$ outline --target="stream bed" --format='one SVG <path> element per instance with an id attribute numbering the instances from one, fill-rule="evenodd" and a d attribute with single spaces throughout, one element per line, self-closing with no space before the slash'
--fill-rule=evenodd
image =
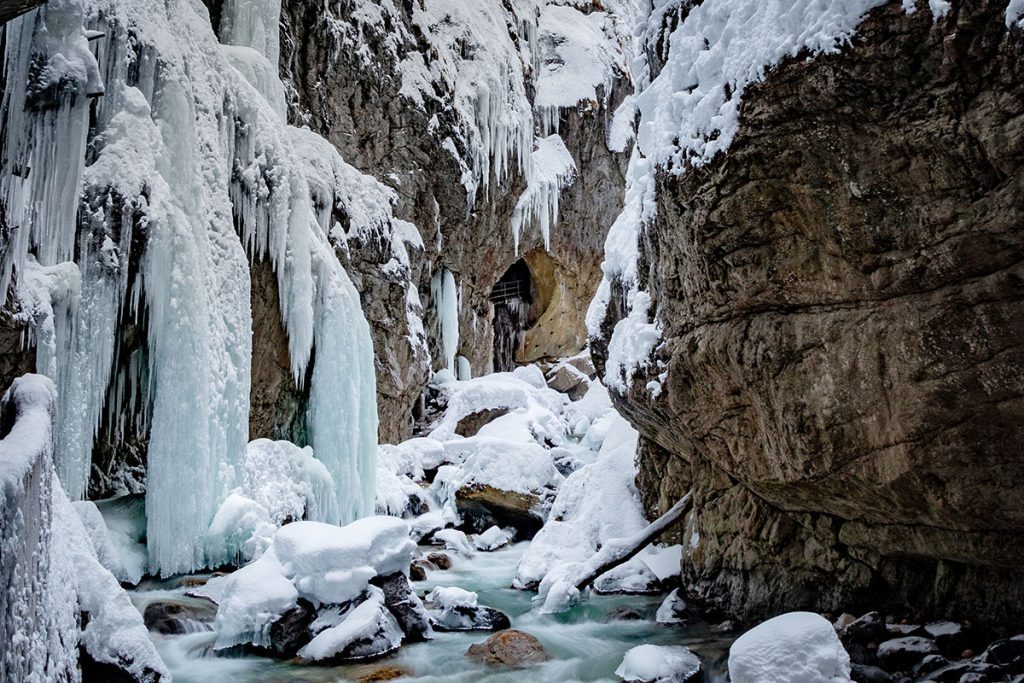
<path id="1" fill-rule="evenodd" d="M 253 656 L 222 657 L 213 654 L 214 632 L 204 630 L 178 635 L 150 634 L 177 683 L 217 683 L 221 681 L 290 682 L 357 681 L 387 667 L 407 672 L 407 676 L 395 680 L 420 682 L 565 683 L 572 681 L 619 681 L 614 672 L 628 649 L 640 644 L 685 645 L 703 659 L 708 683 L 725 681 L 725 658 L 733 637 L 715 631 L 707 624 L 671 626 L 657 624 L 653 617 L 664 595 L 593 595 L 565 614 L 543 615 L 532 609 L 533 593 L 510 589 L 518 560 L 529 543 L 521 543 L 490 553 L 479 552 L 470 557 L 454 556 L 451 570 L 429 572 L 427 580 L 412 583 L 420 596 L 436 586 L 456 586 L 479 593 L 479 603 L 503 611 L 511 618 L 512 627 L 537 636 L 553 660 L 528 669 L 498 669 L 472 661 L 464 655 L 469 645 L 485 641 L 490 632 L 438 632 L 433 641 L 406 645 L 393 654 L 370 663 L 353 665 L 317 666 Z M 187 588 L 180 581 L 146 582 L 130 594 L 140 612 L 152 600 L 196 600 L 185 595 Z M 623 619 L 617 617 L 627 612 L 637 612 L 642 618 Z"/>

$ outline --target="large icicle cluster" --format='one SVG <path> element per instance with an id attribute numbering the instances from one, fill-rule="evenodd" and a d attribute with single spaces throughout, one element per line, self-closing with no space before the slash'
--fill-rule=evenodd
<path id="1" fill-rule="evenodd" d="M 609 102 L 614 80 L 626 73 L 626 30 L 634 11 L 630 0 L 614 4 L 612 12 L 595 9 L 585 12 L 569 3 L 540 0 L 517 0 L 511 3 L 468 3 L 457 0 L 428 0 L 413 5 L 413 25 L 429 46 L 429 55 L 413 50 L 405 54 L 401 62 L 402 94 L 422 106 L 425 101 L 445 92 L 443 106 L 457 114 L 460 125 L 459 137 L 463 145 L 448 137 L 443 144 L 463 166 L 463 180 L 471 206 L 482 188 L 487 195 L 491 182 L 500 182 L 513 172 L 521 174 L 527 185 L 512 225 L 516 239 L 524 229 L 537 220 L 547 243 L 547 231 L 557 215 L 557 193 L 574 180 L 569 164 L 559 162 L 557 178 L 545 149 L 553 147 L 550 135 L 557 133 L 559 118 L 564 110 Z"/>
<path id="2" fill-rule="evenodd" d="M 354 233 L 397 230 L 396 268 L 408 267 L 404 242 L 418 243 L 414 227 L 392 220 L 393 191 L 347 165 L 330 144 L 309 131 L 285 124 L 282 86 L 276 75 L 279 2 L 227 2 L 222 10 L 227 47 L 217 43 L 204 7 L 194 0 L 56 0 L 8 26 L 3 162 L 0 189 L 12 243 L 4 245 L 0 287 L 15 283 L 20 310 L 37 338 L 39 366 L 57 381 L 59 396 L 56 460 L 72 499 L 84 497 L 93 447 L 107 394 L 139 406 L 149 431 L 146 485 L 150 572 L 166 574 L 192 570 L 207 563 L 206 531 L 220 503 L 241 481 L 237 466 L 247 445 L 252 337 L 249 260 L 268 259 L 276 275 L 295 382 L 310 380 L 307 430 L 313 450 L 336 484 L 337 505 L 317 506 L 306 513 L 329 523 L 349 521 L 373 511 L 377 416 L 373 348 L 357 292 L 336 255 Z M 120 324 L 130 317 L 147 331 L 145 354 L 111 380 Z M 89 97 L 105 91 L 94 107 L 95 137 L 88 138 Z M 128 417 L 111 415 L 115 438 Z M 345 214 L 347 233 L 335 216 Z"/>

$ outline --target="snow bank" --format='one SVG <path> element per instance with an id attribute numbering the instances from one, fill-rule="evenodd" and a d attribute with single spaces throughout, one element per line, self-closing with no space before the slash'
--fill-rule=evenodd
<path id="1" fill-rule="evenodd" d="M 345 603 L 356 599 L 366 591 L 371 578 L 408 570 L 415 545 L 409 538 L 409 526 L 404 521 L 391 517 L 367 517 L 342 527 L 315 522 L 295 522 L 278 529 L 269 548 L 254 562 L 224 578 L 215 580 L 223 585 L 211 587 L 219 593 L 220 601 L 216 622 L 218 649 L 246 642 L 261 646 L 268 645 L 268 627 L 301 597 L 316 605 Z M 317 654 L 329 651 L 325 638 L 315 649 Z"/>
<path id="2" fill-rule="evenodd" d="M 792 612 L 771 619 L 746 632 L 735 641 L 730 649 L 728 667 L 732 683 L 761 683 L 768 680 L 777 683 L 801 683 L 812 680 L 833 683 L 848 683 L 850 679 L 850 659 L 830 622 L 817 614 L 806 612 Z"/>
<path id="3" fill-rule="evenodd" d="M 523 373 L 495 373 L 463 382 L 457 382 L 445 387 L 449 393 L 449 400 L 444 416 L 439 424 L 430 433 L 430 438 L 443 442 L 458 438 L 456 427 L 463 418 L 478 412 L 495 409 L 524 410 L 536 442 L 543 443 L 546 439 L 557 445 L 564 439 L 567 430 L 564 421 L 558 416 L 567 410 L 571 410 L 569 397 L 547 388 L 543 374 L 538 371 L 531 384 Z"/>
<path id="4" fill-rule="evenodd" d="M 56 479 L 53 488 L 53 522 L 54 530 L 51 549 L 51 568 L 55 581 L 67 581 L 77 595 L 77 604 L 62 605 L 63 609 L 71 609 L 76 624 L 78 611 L 89 613 L 88 623 L 82 631 L 79 642 L 96 661 L 114 665 L 139 681 L 155 681 L 162 677 L 169 679 L 169 674 L 154 646 L 140 614 L 114 576 L 99 563 L 89 534 Z"/>
<path id="5" fill-rule="evenodd" d="M 646 644 L 634 647 L 627 651 L 622 662 L 614 673 L 625 682 L 683 683 L 698 673 L 701 667 L 700 659 L 684 646 L 659 646 Z M 775 679 L 762 679 L 762 683 L 769 681 Z"/>
<path id="6" fill-rule="evenodd" d="M 533 588 L 560 563 L 583 563 L 610 539 L 628 537 L 646 527 L 647 523 L 635 484 L 635 452 L 638 434 L 623 418 L 613 413 L 613 427 L 602 445 L 597 461 L 570 474 L 558 492 L 547 521 L 524 553 L 517 568 L 514 586 L 521 588 Z"/>

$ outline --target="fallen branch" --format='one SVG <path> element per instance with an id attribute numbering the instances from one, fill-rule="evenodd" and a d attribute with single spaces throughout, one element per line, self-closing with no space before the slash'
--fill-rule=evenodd
<path id="1" fill-rule="evenodd" d="M 632 537 L 615 539 L 609 541 L 583 565 L 575 582 L 575 588 L 581 591 L 606 572 L 631 559 L 668 528 L 683 518 L 692 506 L 693 492 L 691 490 L 663 515 Z"/>

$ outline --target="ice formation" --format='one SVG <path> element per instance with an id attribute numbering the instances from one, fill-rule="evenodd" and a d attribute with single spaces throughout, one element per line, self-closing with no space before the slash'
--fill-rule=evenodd
<path id="1" fill-rule="evenodd" d="M 223 12 L 224 48 L 216 42 L 204 8 L 190 1 L 58 0 L 18 18 L 8 26 L 5 140 L 0 188 L 13 241 L 2 250 L 0 292 L 14 282 L 21 313 L 36 337 L 40 368 L 56 380 L 59 390 L 56 461 L 71 498 L 83 498 L 89 478 L 91 456 L 107 391 L 135 408 L 136 415 L 110 415 L 113 436 L 120 439 L 130 420 L 142 420 L 148 430 L 147 509 L 150 571 L 167 574 L 199 568 L 208 561 L 204 536 L 218 506 L 233 485 L 229 474 L 246 452 L 251 353 L 250 259 L 269 259 L 276 273 L 295 382 L 311 377 L 307 430 L 311 444 L 335 483 L 337 504 L 311 513 L 334 523 L 373 512 L 377 416 L 372 344 L 356 291 L 334 252 L 348 237 L 331 218 L 336 207 L 348 214 L 350 231 L 398 230 L 397 246 L 417 240 L 390 215 L 395 193 L 347 165 L 328 142 L 284 123 L 283 89 L 277 77 L 279 2 L 226 2 Z M 148 331 L 145 354 L 133 358 L 129 371 L 112 376 L 119 324 L 128 317 Z M 95 136 L 89 139 L 88 98 L 103 93 L 95 108 Z M 129 263 L 140 263 L 133 277 Z"/>
<path id="2" fill-rule="evenodd" d="M 8 581 L 0 595 L 0 641 L 5 645 L 0 657 L 0 680 L 80 680 L 79 647 L 96 661 L 114 665 L 138 681 L 154 681 L 169 675 L 147 634 L 140 614 L 103 562 L 116 563 L 116 553 L 94 506 L 83 510 L 81 517 L 67 497 L 53 469 L 53 420 L 57 404 L 56 387 L 50 379 L 39 375 L 27 375 L 17 379 L 2 399 L 3 414 L 13 421 L 0 444 L 0 540 L 4 549 L 0 556 L 0 569 Z M 90 615 L 87 624 L 81 621 L 83 611 Z M 88 519 L 88 531 L 81 518 Z"/>
<path id="3" fill-rule="evenodd" d="M 459 344 L 459 323 L 460 301 L 461 297 L 452 272 L 445 268 L 435 273 L 431 281 L 431 294 L 437 313 L 439 338 L 440 338 L 445 369 L 454 374 L 457 370 L 456 360 Z"/>
<path id="4" fill-rule="evenodd" d="M 576 164 L 560 136 L 554 134 L 547 137 L 537 139 L 535 148 L 531 155 L 531 171 L 526 188 L 518 201 L 513 214 L 512 223 L 515 252 L 518 254 L 520 240 L 523 232 L 534 220 L 538 222 L 546 250 L 550 245 L 550 230 L 557 223 L 559 212 L 559 199 L 561 191 L 575 181 L 577 172 Z"/>
<path id="5" fill-rule="evenodd" d="M 780 683 L 798 683 L 812 680 L 827 683 L 850 683 L 850 659 L 830 622 L 817 614 L 806 612 L 792 612 L 768 620 L 740 636 L 730 648 L 728 668 L 731 680 L 735 683 L 758 683 L 771 680 Z"/>

